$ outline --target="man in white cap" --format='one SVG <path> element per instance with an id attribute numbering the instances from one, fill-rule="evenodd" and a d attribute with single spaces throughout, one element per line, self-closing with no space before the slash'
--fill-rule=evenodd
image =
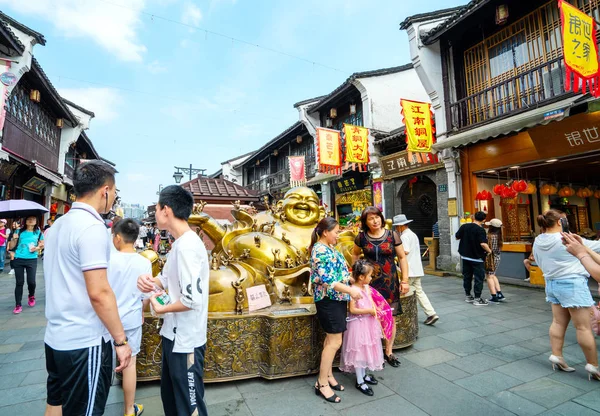
<path id="1" fill-rule="evenodd" d="M 436 313 L 422 287 L 421 279 L 424 275 L 420 251 L 420 245 L 418 237 L 407 225 L 414 220 L 408 220 L 405 214 L 400 214 L 393 217 L 393 225 L 401 235 L 402 245 L 407 258 L 409 271 L 409 284 L 415 291 L 416 296 L 427 317 L 423 324 L 428 325 L 432 325 L 440 319 Z"/>

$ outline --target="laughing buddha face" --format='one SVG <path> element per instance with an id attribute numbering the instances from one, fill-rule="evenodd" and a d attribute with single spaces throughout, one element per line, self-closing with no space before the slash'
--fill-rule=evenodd
<path id="1" fill-rule="evenodd" d="M 282 202 L 283 204 L 283 210 L 288 221 L 294 225 L 303 226 L 313 226 L 318 223 L 320 217 L 319 200 L 317 195 L 312 189 L 305 187 L 297 187 L 291 189 L 286 193 Z"/>

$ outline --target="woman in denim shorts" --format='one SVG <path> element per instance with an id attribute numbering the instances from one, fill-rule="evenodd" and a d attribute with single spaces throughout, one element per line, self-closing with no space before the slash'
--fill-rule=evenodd
<path id="1" fill-rule="evenodd" d="M 595 339 L 591 329 L 590 314 L 590 308 L 594 303 L 587 283 L 589 274 L 578 259 L 570 254 L 563 243 L 561 234 L 562 228 L 561 221 L 566 221 L 565 215 L 558 210 L 550 210 L 537 218 L 538 223 L 545 231 L 535 239 L 533 253 L 536 262 L 544 274 L 546 286 L 546 300 L 552 304 L 553 321 L 549 331 L 552 354 L 549 358 L 553 368 L 572 373 L 575 369 L 567 365 L 562 355 L 565 333 L 571 319 L 576 329 L 577 340 L 587 360 L 585 368 L 591 378 L 600 381 L 600 372 L 598 368 L 598 359 Z M 600 243 L 584 240 L 585 244 L 596 251 L 600 251 Z"/>

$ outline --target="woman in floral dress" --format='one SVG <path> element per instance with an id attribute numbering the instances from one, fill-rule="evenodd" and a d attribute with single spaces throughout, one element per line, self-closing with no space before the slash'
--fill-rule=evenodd
<path id="1" fill-rule="evenodd" d="M 408 265 L 405 253 L 402 247 L 402 241 L 399 234 L 386 229 L 384 216 L 377 207 L 366 207 L 361 216 L 362 230 L 356 238 L 353 253 L 353 264 L 357 261 L 361 254 L 374 265 L 374 269 L 370 285 L 382 294 L 393 309 L 394 315 L 398 315 L 402 313 L 400 302 L 400 296 L 409 292 L 408 275 Z M 396 332 L 395 321 L 391 340 L 386 340 L 385 359 L 392 367 L 398 367 L 401 363 L 394 355 L 392 350 Z M 402 274 L 402 280 L 400 283 L 394 257 L 398 257 Z"/>

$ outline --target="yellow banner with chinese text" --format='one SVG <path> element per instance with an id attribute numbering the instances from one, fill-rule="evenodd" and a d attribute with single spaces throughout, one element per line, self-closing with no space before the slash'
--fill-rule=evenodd
<path id="1" fill-rule="evenodd" d="M 341 142 L 340 131 L 336 130 L 321 128 L 317 128 L 317 153 L 319 168 L 320 172 L 336 174 L 341 174 L 342 161 L 341 150 Z"/>
<path id="2" fill-rule="evenodd" d="M 598 58 L 598 50 L 596 42 L 596 24 L 593 18 L 563 0 L 559 0 L 564 51 L 565 71 L 566 77 L 565 90 L 584 93 L 588 91 L 596 97 L 600 96 L 600 82 Z"/>
<path id="3" fill-rule="evenodd" d="M 357 164 L 361 167 L 365 167 L 369 162 L 369 155 L 368 142 L 369 130 L 366 128 L 348 124 L 344 124 L 344 134 L 346 149 L 346 155 L 345 159 L 347 164 Z"/>
<path id="4" fill-rule="evenodd" d="M 409 152 L 430 153 L 432 145 L 434 142 L 434 131 L 431 111 L 429 103 L 401 99 L 400 101 L 405 127 L 405 132 L 407 144 L 407 149 Z"/>

